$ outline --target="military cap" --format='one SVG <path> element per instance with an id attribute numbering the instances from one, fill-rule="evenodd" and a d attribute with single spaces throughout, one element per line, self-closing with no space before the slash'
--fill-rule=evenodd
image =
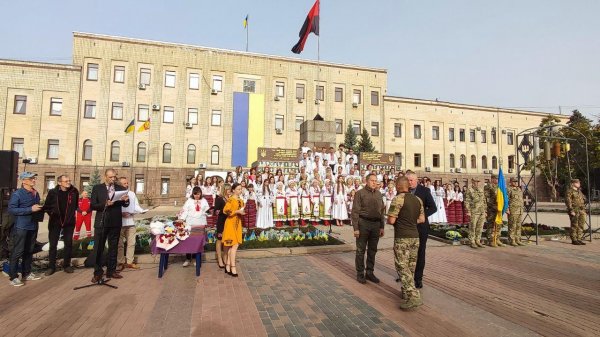
<path id="1" fill-rule="evenodd" d="M 498 179 L 498 175 L 496 174 L 492 174 L 491 177 L 491 179 Z"/>
<path id="2" fill-rule="evenodd" d="M 580 180 L 578 179 L 573 179 L 572 178 L 571 183 L 580 183 Z"/>
<path id="3" fill-rule="evenodd" d="M 518 179 L 515 177 L 511 177 L 510 180 L 510 182 L 518 182 Z"/>

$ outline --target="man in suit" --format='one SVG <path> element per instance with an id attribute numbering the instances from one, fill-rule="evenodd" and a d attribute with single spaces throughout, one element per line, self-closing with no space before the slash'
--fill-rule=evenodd
<path id="1" fill-rule="evenodd" d="M 117 263 L 117 256 L 118 242 L 120 235 L 122 224 L 122 207 L 129 207 L 129 199 L 127 194 L 123 195 L 120 199 L 115 200 L 115 192 L 127 190 L 123 187 L 115 184 L 116 177 L 116 173 L 114 169 L 106 169 L 103 183 L 93 186 L 91 200 L 91 209 L 96 211 L 94 226 L 95 230 L 94 237 L 95 265 L 94 275 L 91 282 L 96 283 L 101 281 L 104 273 L 102 263 L 102 258 L 106 242 L 108 241 L 107 271 L 106 272 L 108 278 L 124 278 L 116 271 Z"/>
<path id="2" fill-rule="evenodd" d="M 431 193 L 430 189 L 418 183 L 418 178 L 415 172 L 408 170 L 405 175 L 408 179 L 410 188 L 409 189 L 410 193 L 420 198 L 424 207 L 425 215 L 425 222 L 418 225 L 417 227 L 419 235 L 419 246 L 415 272 L 414 275 L 415 287 L 419 289 L 422 288 L 422 281 L 425 264 L 425 259 L 426 243 L 428 238 L 429 224 L 428 217 L 434 214 L 437 210 L 435 202 Z"/>

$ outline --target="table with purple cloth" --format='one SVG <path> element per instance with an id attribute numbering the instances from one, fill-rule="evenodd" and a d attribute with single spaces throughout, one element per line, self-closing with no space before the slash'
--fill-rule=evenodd
<path id="1" fill-rule="evenodd" d="M 204 247 L 206 243 L 206 233 L 192 233 L 187 239 L 179 241 L 177 245 L 167 251 L 161 248 L 156 247 L 156 238 L 151 241 L 151 251 L 153 255 L 160 254 L 158 277 L 161 278 L 168 267 L 168 260 L 169 254 L 196 254 L 196 276 L 200 276 L 201 260 L 202 254 L 204 251 Z"/>

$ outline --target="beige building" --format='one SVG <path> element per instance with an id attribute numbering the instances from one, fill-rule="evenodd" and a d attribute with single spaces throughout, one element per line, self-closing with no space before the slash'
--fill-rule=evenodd
<path id="1" fill-rule="evenodd" d="M 78 188 L 86 184 L 95 168 L 117 167 L 120 175 L 129 176 L 136 192 L 165 201 L 181 197 L 186 178 L 198 169 L 218 171 L 231 169 L 233 98 L 235 91 L 262 94 L 264 98 L 264 147 L 298 148 L 300 124 L 318 113 L 327 120 L 336 120 L 337 142 L 342 143 L 349 122 L 359 132 L 363 127 L 370 131 L 374 146 L 381 152 L 396 153 L 398 166 L 440 174 L 483 174 L 495 169 L 500 160 L 507 167 L 515 150 L 516 134 L 523 129 L 536 126 L 546 114 L 386 96 L 387 70 L 381 69 L 310 61 L 292 58 L 94 34 L 74 33 L 72 66 L 13 61 L 0 61 L 0 125 L 2 132 L 2 149 L 18 149 L 24 158 L 34 158 L 38 166 L 30 168 L 45 178 L 43 191 L 53 185 L 53 178 L 64 172 L 72 175 Z M 136 132 L 126 133 L 125 129 L 134 119 Z M 141 132 L 137 130 L 149 119 L 150 129 Z M 23 96 L 27 98 L 25 112 L 21 113 Z"/>

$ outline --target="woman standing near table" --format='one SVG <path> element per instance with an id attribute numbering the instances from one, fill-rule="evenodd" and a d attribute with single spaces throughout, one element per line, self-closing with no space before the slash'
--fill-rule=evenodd
<path id="1" fill-rule="evenodd" d="M 244 209 L 244 204 L 241 198 L 242 188 L 240 184 L 234 183 L 231 188 L 232 196 L 227 201 L 222 212 L 227 215 L 227 219 L 225 220 L 224 229 L 222 237 L 222 241 L 225 248 L 225 272 L 232 276 L 237 277 L 238 275 L 235 263 L 236 263 L 236 253 L 239 246 L 242 242 L 242 218 L 245 214 Z"/>
<path id="2" fill-rule="evenodd" d="M 206 217 L 206 213 L 210 208 L 207 201 L 203 197 L 201 188 L 197 186 L 192 189 L 191 196 L 185 203 L 180 214 L 179 218 L 184 221 L 191 227 L 191 231 L 203 231 L 207 223 Z M 186 254 L 186 259 L 182 267 L 187 267 L 190 263 L 193 256 L 192 254 Z"/>
<path id="3" fill-rule="evenodd" d="M 213 209 L 213 216 L 217 218 L 216 221 L 216 250 L 217 260 L 219 268 L 225 268 L 225 264 L 223 256 L 222 236 L 224 229 L 224 225 L 227 218 L 227 215 L 223 213 L 223 209 L 227 201 L 231 194 L 231 185 L 227 184 L 223 184 L 215 200 L 215 205 Z"/>

